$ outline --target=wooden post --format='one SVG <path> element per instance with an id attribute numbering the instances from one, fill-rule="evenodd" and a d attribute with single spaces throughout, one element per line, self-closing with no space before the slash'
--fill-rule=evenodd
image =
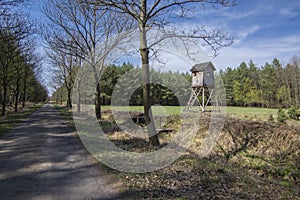
<path id="1" fill-rule="evenodd" d="M 204 113 L 205 107 L 205 89 L 203 86 L 202 91 L 202 110 Z"/>

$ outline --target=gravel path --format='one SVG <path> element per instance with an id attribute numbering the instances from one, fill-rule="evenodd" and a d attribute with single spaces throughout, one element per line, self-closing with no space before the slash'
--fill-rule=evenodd
<path id="1" fill-rule="evenodd" d="M 122 185 L 114 180 L 109 174 L 102 169 L 83 147 L 75 133 L 70 131 L 65 122 L 56 110 L 50 105 L 46 105 L 34 113 L 25 121 L 0 138 L 0 200 L 18 199 L 27 200 L 31 199 L 46 200 L 51 200 L 56 199 L 60 200 L 93 199 L 103 200 L 107 199 L 120 199 L 120 191 L 123 190 Z"/>

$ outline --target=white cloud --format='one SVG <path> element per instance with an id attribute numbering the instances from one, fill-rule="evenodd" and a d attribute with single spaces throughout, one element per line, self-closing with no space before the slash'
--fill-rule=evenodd
<path id="1" fill-rule="evenodd" d="M 237 45 L 240 44 L 246 37 L 247 39 L 247 35 L 248 36 L 255 33 L 256 32 L 262 28 L 258 25 L 254 25 L 249 28 L 248 27 L 241 30 L 236 33 L 236 37 L 234 42 L 236 46 Z"/>
<path id="2" fill-rule="evenodd" d="M 248 62 L 252 60 L 259 66 L 263 65 L 267 62 L 272 62 L 273 59 L 276 58 L 285 62 L 288 62 L 290 58 L 296 54 L 300 54 L 300 39 L 299 34 L 294 34 L 296 35 L 292 35 L 280 38 L 273 38 L 267 39 L 263 38 L 258 40 L 254 43 L 248 43 L 244 41 L 240 45 L 224 48 L 221 50 L 219 56 L 215 60 L 216 66 L 220 69 L 224 69 L 228 67 L 237 67 L 242 61 Z"/>
<path id="3" fill-rule="evenodd" d="M 279 10 L 280 14 L 289 18 L 293 18 L 297 17 L 299 13 L 291 8 L 284 8 Z"/>
<path id="4" fill-rule="evenodd" d="M 259 14 L 259 10 L 249 10 L 251 11 L 235 12 L 231 12 L 233 11 L 227 12 L 223 12 L 222 11 L 221 16 L 226 17 L 227 20 L 239 20 L 243 18 L 252 17 L 258 14 Z"/>
<path id="5" fill-rule="evenodd" d="M 243 47 L 239 48 L 227 48 L 223 50 L 220 54 L 214 61 L 215 62 L 218 69 L 224 69 L 228 67 L 229 67 L 233 68 L 238 67 L 241 62 L 248 62 L 252 60 L 257 64 L 260 66 L 267 62 L 271 59 L 275 58 L 274 54 L 270 51 L 259 50 L 254 47 L 253 48 L 249 47 Z"/>

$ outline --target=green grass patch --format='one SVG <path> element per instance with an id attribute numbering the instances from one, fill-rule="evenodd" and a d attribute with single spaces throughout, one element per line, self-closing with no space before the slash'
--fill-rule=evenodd
<path id="1" fill-rule="evenodd" d="M 247 119 L 258 120 L 267 121 L 269 118 L 271 114 L 276 121 L 277 119 L 277 113 L 278 109 L 263 108 L 249 107 L 226 107 L 226 112 L 229 116 L 241 119 Z"/>
<path id="2" fill-rule="evenodd" d="M 226 111 L 226 115 L 234 118 L 246 120 L 264 121 L 268 121 L 272 120 L 276 122 L 277 122 L 278 117 L 277 116 L 278 109 L 270 108 L 247 107 L 239 107 L 227 106 L 225 107 L 220 107 L 221 111 L 224 112 Z M 183 106 L 159 106 L 156 105 L 152 106 L 152 111 L 155 117 L 156 116 L 180 116 L 182 113 L 185 107 Z M 114 108 L 113 106 L 114 111 L 120 111 L 139 112 L 143 114 L 144 110 L 143 106 L 115 106 Z M 102 112 L 104 111 L 108 111 L 113 110 L 111 106 L 101 106 Z M 300 124 L 300 121 L 291 120 L 287 120 L 288 124 Z M 192 108 L 194 110 L 201 111 L 201 108 L 196 106 Z M 210 106 L 209 105 L 205 110 L 210 111 L 214 108 Z M 60 105 L 56 105 L 56 107 L 61 107 Z M 285 112 L 287 112 L 287 109 L 284 109 Z M 93 105 L 89 105 L 93 107 L 95 106 Z"/>
<path id="3" fill-rule="evenodd" d="M 185 107 L 175 106 L 152 106 L 152 111 L 154 115 L 180 115 L 184 108 Z M 130 107 L 123 106 L 119 106 L 117 107 L 113 107 L 114 111 L 127 111 L 129 110 L 131 112 L 139 112 L 143 113 L 144 111 L 144 110 L 143 106 L 128 106 Z M 111 106 L 102 106 L 102 110 L 110 110 L 112 109 Z"/>
<path id="4" fill-rule="evenodd" d="M 258 120 L 267 121 L 269 118 L 271 114 L 276 121 L 277 119 L 277 109 L 264 108 L 248 107 L 226 107 L 226 114 L 229 116 L 241 119 L 256 120 Z M 185 107 L 175 106 L 152 106 L 152 108 L 154 115 L 164 115 L 165 113 L 168 115 L 172 115 L 179 116 L 183 110 L 184 108 Z M 141 106 L 132 106 L 126 107 L 121 106 L 119 107 L 115 107 L 113 108 L 117 111 L 126 111 L 128 110 L 132 112 L 143 112 L 143 107 Z M 111 106 L 102 106 L 103 111 L 104 110 L 111 110 Z M 207 110 L 211 110 L 211 107 L 207 107 Z"/>
<path id="5" fill-rule="evenodd" d="M 290 187 L 294 185 L 290 182 L 286 181 L 281 181 L 280 184 L 281 185 L 285 187 Z"/>
<path id="6" fill-rule="evenodd" d="M 43 104 L 36 104 L 24 109 L 25 110 L 20 111 L 16 113 L 10 112 L 12 113 L 6 113 L 8 114 L 3 117 L 1 117 L 0 122 L 0 137 L 6 133 L 17 124 L 24 120 L 32 113 L 42 107 Z"/>

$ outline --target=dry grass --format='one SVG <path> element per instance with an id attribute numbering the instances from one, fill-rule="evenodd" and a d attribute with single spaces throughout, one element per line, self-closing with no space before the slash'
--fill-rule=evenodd
<path id="1" fill-rule="evenodd" d="M 209 117 L 201 119 L 198 135 L 194 140 L 194 144 L 188 149 L 186 154 L 178 160 L 166 168 L 153 172 L 141 174 L 136 174 L 116 172 L 116 176 L 127 186 L 128 193 L 133 195 L 129 199 L 135 198 L 138 199 L 300 199 L 300 184 L 299 180 L 300 168 L 300 132 L 299 127 L 273 123 L 227 118 L 223 131 L 214 149 L 209 158 L 200 158 L 196 155 L 202 143 L 210 122 Z M 104 119 L 100 123 L 110 139 L 119 147 L 129 151 L 140 152 L 144 152 L 153 151 L 161 148 L 171 140 L 175 133 L 166 133 L 158 135 L 162 144 L 160 147 L 150 147 L 147 140 L 134 137 L 127 133 L 120 132 L 114 123 L 109 112 L 104 112 Z M 167 123 L 165 127 L 171 127 L 177 130 L 180 126 L 180 121 L 179 117 L 174 116 L 167 119 Z"/>
<path id="2" fill-rule="evenodd" d="M 128 190 L 132 192 L 140 198 L 149 199 L 298 199 L 300 194 L 299 183 L 300 137 L 298 128 L 275 123 L 271 125 L 266 123 L 245 121 L 232 119 L 227 119 L 223 132 L 209 159 L 200 159 L 195 153 L 198 151 L 209 124 L 209 118 L 202 120 L 198 135 L 195 139 L 195 144 L 189 149 L 187 154 L 169 166 L 156 172 L 141 174 L 119 173 L 119 176 L 127 186 Z M 152 151 L 157 149 L 149 146 L 146 140 L 142 140 L 133 137 L 128 134 L 120 132 L 115 133 L 111 132 L 108 137 L 118 144 L 118 146 L 124 149 L 137 152 Z M 161 143 L 165 144 L 172 138 L 172 134 L 161 134 L 160 139 Z M 173 117 L 168 119 L 168 125 L 174 127 L 178 126 L 178 119 Z"/>
<path id="3" fill-rule="evenodd" d="M 300 127 L 276 123 L 267 123 L 243 121 L 234 119 L 227 119 L 223 132 L 218 142 L 219 145 L 216 147 L 213 155 L 214 159 L 218 160 L 226 158 L 227 162 L 232 163 L 266 179 L 273 179 L 286 185 L 300 185 Z"/>

